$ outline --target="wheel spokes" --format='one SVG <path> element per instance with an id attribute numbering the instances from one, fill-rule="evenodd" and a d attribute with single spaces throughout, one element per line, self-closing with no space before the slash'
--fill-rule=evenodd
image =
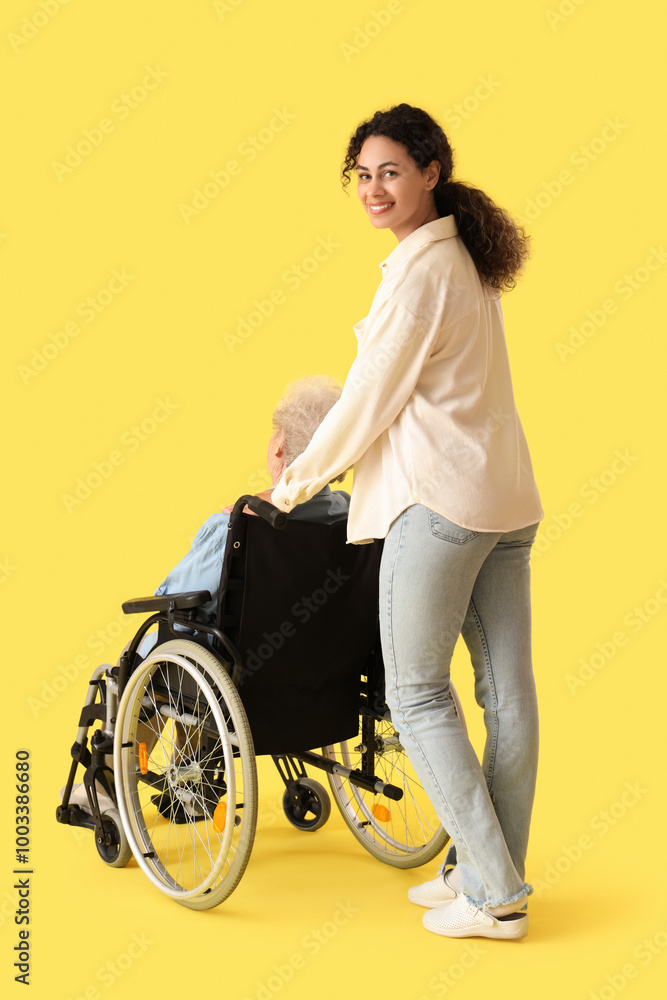
<path id="1" fill-rule="evenodd" d="M 399 801 L 383 799 L 361 788 L 342 776 L 333 774 L 331 781 L 339 806 L 362 842 L 372 844 L 375 849 L 388 856 L 405 856 L 423 851 L 437 836 L 441 836 L 441 827 L 421 784 L 413 772 L 398 735 L 389 721 L 376 721 L 374 736 L 373 771 L 383 782 L 398 786 L 404 793 Z M 346 767 L 361 770 L 365 744 L 361 735 L 358 741 L 350 741 L 328 749 L 328 754 Z"/>
<path id="2" fill-rule="evenodd" d="M 130 771 L 130 791 L 135 807 L 134 825 L 149 864 L 169 886 L 184 892 L 204 892 L 219 880 L 221 871 L 230 866 L 235 852 L 238 833 L 236 788 L 242 794 L 242 768 L 237 768 L 232 747 L 229 716 L 224 717 L 217 702 L 202 685 L 193 700 L 185 691 L 190 674 L 181 664 L 158 662 L 138 686 L 135 713 L 128 736 L 136 748 L 143 728 L 153 744 L 148 754 L 148 782 L 135 762 Z M 216 829 L 212 815 L 218 802 L 225 795 L 230 796 L 230 819 L 221 830 Z M 226 778 L 220 786 L 215 786 L 209 775 L 222 772 Z M 148 719 L 140 718 L 142 705 L 149 712 Z M 163 790 L 156 789 L 156 777 L 162 782 Z"/>

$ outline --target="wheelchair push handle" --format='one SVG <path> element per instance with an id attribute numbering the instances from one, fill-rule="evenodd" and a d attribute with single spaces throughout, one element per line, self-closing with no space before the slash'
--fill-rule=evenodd
<path id="1" fill-rule="evenodd" d="M 284 529 L 287 517 L 285 512 L 280 510 L 272 504 L 253 495 L 243 495 L 236 500 L 229 520 L 240 513 L 246 505 L 255 513 L 270 523 L 273 528 L 278 529 Z"/>

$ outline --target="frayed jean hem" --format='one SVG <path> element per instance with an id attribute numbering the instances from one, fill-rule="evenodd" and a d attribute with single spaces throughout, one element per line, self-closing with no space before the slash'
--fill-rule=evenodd
<path id="1" fill-rule="evenodd" d="M 534 890 L 532 885 L 525 883 L 523 890 L 508 898 L 493 902 L 489 900 L 480 900 L 472 898 L 465 893 L 462 893 L 467 902 L 481 909 L 487 909 L 503 905 L 507 905 L 515 902 L 526 896 L 533 894 Z"/>

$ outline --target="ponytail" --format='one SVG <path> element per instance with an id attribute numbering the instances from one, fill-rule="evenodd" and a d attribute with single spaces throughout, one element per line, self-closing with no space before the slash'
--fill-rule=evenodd
<path id="1" fill-rule="evenodd" d="M 461 237 L 474 263 L 482 282 L 499 292 L 508 291 L 516 286 L 516 278 L 529 254 L 529 237 L 523 228 L 515 223 L 506 211 L 499 206 L 483 191 L 465 182 L 449 180 L 443 183 L 439 181 L 434 190 L 436 208 L 440 216 L 452 214 Z"/>

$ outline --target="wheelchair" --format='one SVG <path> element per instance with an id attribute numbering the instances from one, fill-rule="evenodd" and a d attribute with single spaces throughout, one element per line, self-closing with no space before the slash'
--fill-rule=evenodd
<path id="1" fill-rule="evenodd" d="M 288 822 L 310 833 L 322 827 L 331 813 L 331 796 L 355 839 L 375 858 L 396 868 L 416 868 L 437 856 L 449 840 L 409 762 L 385 702 L 378 615 L 378 576 L 383 540 L 359 546 L 346 543 L 346 519 L 329 524 L 292 519 L 258 497 L 243 495 L 234 503 L 222 565 L 216 617 L 211 624 L 197 619 L 197 608 L 211 599 L 207 591 L 135 599 L 122 604 L 124 612 L 148 614 L 114 666 L 103 663 L 92 674 L 71 753 L 72 762 L 56 815 L 59 823 L 91 828 L 101 861 L 120 869 L 133 857 L 155 887 L 185 907 L 201 911 L 219 905 L 235 890 L 248 864 L 256 831 L 258 800 L 256 756 L 271 755 L 284 783 L 283 808 Z M 330 793 L 307 773 L 306 765 L 326 772 Z M 139 649 L 148 633 L 157 630 L 156 644 L 142 656 Z M 79 801 L 73 791 L 78 766 L 84 769 Z M 449 691 L 464 728 L 466 723 L 453 686 Z M 244 513 L 245 504 L 259 517 Z"/>

